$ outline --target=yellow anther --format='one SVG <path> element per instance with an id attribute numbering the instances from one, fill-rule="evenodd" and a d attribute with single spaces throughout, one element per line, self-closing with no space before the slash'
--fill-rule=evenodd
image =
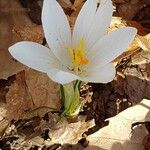
<path id="1" fill-rule="evenodd" d="M 84 56 L 83 52 L 79 50 L 77 52 L 76 50 L 75 56 L 75 60 L 78 65 L 84 65 L 88 64 L 88 59 L 85 57 Z"/>
<path id="2" fill-rule="evenodd" d="M 79 42 L 79 43 L 76 49 L 75 50 L 71 47 L 68 48 L 69 53 L 71 60 L 73 69 L 76 71 L 78 71 L 79 67 L 79 65 L 84 65 L 88 64 L 88 59 L 86 57 L 84 45 L 84 42 L 83 37 Z"/>
<path id="3" fill-rule="evenodd" d="M 88 64 L 88 59 L 86 57 L 84 45 L 84 41 L 83 38 L 82 38 L 79 43 L 79 44 L 76 49 L 75 54 L 75 62 L 79 65 L 84 65 Z"/>

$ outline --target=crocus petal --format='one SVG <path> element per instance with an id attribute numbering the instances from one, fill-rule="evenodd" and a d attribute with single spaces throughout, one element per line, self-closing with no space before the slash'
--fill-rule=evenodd
<path id="1" fill-rule="evenodd" d="M 137 32 L 138 31 L 134 28 L 130 27 L 125 27 L 114 31 L 109 34 L 105 36 L 97 42 L 87 54 L 90 61 L 89 67 L 92 66 L 99 64 L 100 65 L 104 65 L 110 62 L 116 58 L 118 56 L 130 45 L 134 38 Z"/>
<path id="2" fill-rule="evenodd" d="M 97 10 L 92 22 L 91 27 L 88 31 L 87 29 L 86 39 L 87 43 L 87 48 L 89 49 L 103 36 L 107 33 L 108 29 L 108 28 L 110 25 L 111 20 L 113 12 L 113 8 L 112 1 L 110 0 L 101 0 L 100 3 L 100 5 Z"/>
<path id="3" fill-rule="evenodd" d="M 88 72 L 86 77 L 81 77 L 83 78 L 79 79 L 85 82 L 100 83 L 107 83 L 113 80 L 115 76 L 116 72 L 115 67 L 114 68 L 113 64 L 110 63 L 102 67 L 98 65 L 97 66 L 93 68 L 89 68 Z"/>
<path id="4" fill-rule="evenodd" d="M 112 0 L 101 0 L 100 3 L 99 7 L 97 9 L 97 1 L 95 0 L 87 0 L 81 10 L 77 18 L 74 29 L 73 34 L 73 42 L 74 46 L 76 46 L 81 38 L 83 38 L 85 41 L 85 48 L 89 50 L 93 45 L 95 42 L 99 40 L 102 36 L 106 34 L 111 21 L 113 10 Z"/>
<path id="5" fill-rule="evenodd" d="M 85 39 L 86 35 L 87 31 L 88 32 L 93 20 L 93 18 L 95 14 L 97 6 L 97 4 L 96 0 L 87 0 L 83 6 L 79 14 L 75 23 L 74 29 L 73 32 L 73 42 L 74 48 L 76 47 L 81 39 L 81 38 Z M 86 40 L 85 42 L 87 43 Z"/>
<path id="6" fill-rule="evenodd" d="M 31 42 L 22 41 L 24 42 L 19 42 L 10 47 L 9 46 L 9 51 L 12 56 L 17 60 L 27 66 L 39 71 L 43 72 L 47 72 L 50 68 L 54 68 L 58 66 L 59 62 L 58 63 L 57 59 L 49 49 L 37 43 Z"/>
<path id="7" fill-rule="evenodd" d="M 61 84 L 66 84 L 75 80 L 78 78 L 77 76 L 71 73 L 56 69 L 52 69 L 47 72 L 47 73 L 50 78 L 54 81 Z"/>
<path id="8" fill-rule="evenodd" d="M 66 64 L 70 63 L 69 53 L 68 53 L 67 49 L 70 45 L 71 47 L 71 34 L 70 27 L 68 22 L 67 17 L 64 13 L 63 10 L 56 0 L 44 0 L 44 2 L 42 12 L 42 22 L 45 35 L 47 41 L 49 46 L 52 50 L 56 57 L 66 65 Z"/>

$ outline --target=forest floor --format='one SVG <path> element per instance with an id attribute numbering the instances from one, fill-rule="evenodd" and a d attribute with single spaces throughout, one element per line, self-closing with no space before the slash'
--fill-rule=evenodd
<path id="1" fill-rule="evenodd" d="M 0 53 L 1 57 L 0 62 L 0 145 L 0 150 L 36 150 L 40 149 L 45 150 L 118 150 L 150 150 L 150 81 L 150 0 L 112 0 L 115 8 L 114 13 L 110 27 L 110 31 L 123 26 L 132 26 L 138 28 L 138 34 L 130 47 L 119 57 L 114 61 L 117 71 L 116 77 L 112 82 L 105 84 L 95 84 L 91 83 L 83 84 L 81 88 L 81 100 L 84 105 L 78 117 L 72 120 L 68 120 L 65 118 L 60 119 L 59 112 L 51 112 L 50 108 L 60 109 L 62 105 L 60 99 L 60 92 L 59 85 L 53 82 L 44 74 L 28 68 L 24 66 L 12 58 L 8 52 L 8 47 L 13 44 L 19 41 L 26 40 L 37 42 L 46 45 L 41 24 L 41 13 L 43 0 L 0 0 Z M 73 26 L 78 13 L 84 3 L 84 0 L 58 0 L 69 19 L 71 26 Z"/>

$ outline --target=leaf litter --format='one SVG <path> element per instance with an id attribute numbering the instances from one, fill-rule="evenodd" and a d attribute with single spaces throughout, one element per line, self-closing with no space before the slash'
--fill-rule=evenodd
<path id="1" fill-rule="evenodd" d="M 78 119 L 73 123 L 69 123 L 64 119 L 59 122 L 59 113 L 51 113 L 49 108 L 57 108 L 59 111 L 61 107 L 60 94 L 58 85 L 49 80 L 46 75 L 27 68 L 17 62 L 10 57 L 7 51 L 7 47 L 16 42 L 22 40 L 29 40 L 41 43 L 43 42 L 43 35 L 41 25 L 40 17 L 42 5 L 42 0 L 28 1 L 30 0 L 20 1 L 13 0 L 12 2 L 4 1 L 6 2 L 0 1 L 1 12 L 3 20 L 1 24 L 2 34 L 0 38 L 3 44 L 1 46 L 2 64 L 0 74 L 1 92 L 0 125 L 1 126 L 0 131 L 1 135 L 0 146 L 4 149 L 5 147 L 9 149 L 36 149 L 42 147 L 46 149 L 84 149 L 110 149 L 114 150 L 125 149 L 136 149 L 144 148 L 142 142 L 148 133 L 145 127 L 141 125 L 132 130 L 131 129 L 132 123 L 140 121 L 149 121 L 149 100 L 142 100 L 145 98 L 150 99 L 150 89 L 149 76 L 150 68 L 149 63 L 150 59 L 149 44 L 149 34 L 148 9 L 149 1 L 131 0 L 127 1 L 123 0 L 113 0 L 114 4 L 116 7 L 116 11 L 114 14 L 121 17 L 113 17 L 112 24 L 110 30 L 128 25 L 138 28 L 139 34 L 129 49 L 120 57 L 115 60 L 114 63 L 117 69 L 117 75 L 114 81 L 105 85 L 103 84 L 90 84 L 84 85 L 81 94 L 84 103 L 86 103 Z M 85 1 L 73 0 L 61 0 L 59 1 L 68 17 L 72 28 L 73 26 L 77 15 Z M 10 82 L 10 77 L 15 74 L 15 78 Z M 4 28 L 8 32 L 4 33 Z M 110 121 L 105 121 L 108 117 Z M 4 42 L 2 39 L 8 39 Z M 124 17 L 126 20 L 119 18 Z"/>

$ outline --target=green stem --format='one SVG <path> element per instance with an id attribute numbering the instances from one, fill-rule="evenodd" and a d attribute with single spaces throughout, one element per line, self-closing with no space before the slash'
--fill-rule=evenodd
<path id="1" fill-rule="evenodd" d="M 81 81 L 77 80 L 75 83 L 71 82 L 73 83 L 69 83 L 67 84 L 61 85 L 61 94 L 64 107 L 64 109 L 62 115 L 65 116 L 70 117 L 78 115 L 80 108 L 81 103 L 80 100 L 80 95 L 79 88 L 80 90 Z"/>

